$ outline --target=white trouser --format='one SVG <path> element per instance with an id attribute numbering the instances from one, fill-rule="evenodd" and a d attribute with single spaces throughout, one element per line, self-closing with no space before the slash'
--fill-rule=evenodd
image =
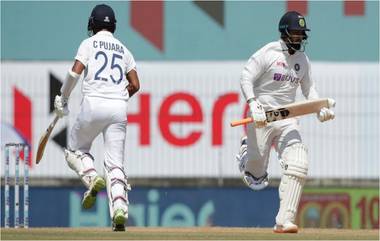
<path id="1" fill-rule="evenodd" d="M 297 119 L 293 118 L 291 119 L 283 120 L 275 122 L 269 124 L 263 128 L 255 128 L 251 122 L 247 128 L 247 139 L 248 151 L 247 149 L 248 160 L 245 167 L 245 171 L 250 172 L 253 176 L 257 178 L 261 177 L 266 174 L 267 168 L 268 168 L 269 156 L 272 145 L 274 146 L 277 152 L 279 157 L 280 157 L 285 148 L 294 144 L 302 142 L 301 137 L 299 131 L 299 127 Z"/>
<path id="2" fill-rule="evenodd" d="M 259 178 L 266 174 L 269 158 L 270 150 L 273 144 L 277 152 L 283 169 L 283 174 L 279 188 L 280 206 L 279 211 L 276 217 L 276 224 L 281 226 L 284 225 L 293 225 L 302 193 L 302 189 L 305 182 L 308 166 L 307 153 L 307 149 L 302 143 L 297 119 L 294 118 L 271 123 L 264 128 L 254 128 L 253 124 L 249 124 L 248 128 L 247 143 L 248 147 L 247 152 L 248 159 L 244 171 L 250 172 L 254 177 Z"/>
<path id="3" fill-rule="evenodd" d="M 118 185 L 111 185 L 110 181 L 116 176 L 119 179 L 125 179 L 124 169 L 123 165 L 124 161 L 124 150 L 126 133 L 127 117 L 127 101 L 123 100 L 84 96 L 81 106 L 81 111 L 76 120 L 72 129 L 69 141 L 69 148 L 72 150 L 78 150 L 84 153 L 88 153 L 91 147 L 93 141 L 101 132 L 103 135 L 105 155 L 104 153 L 104 163 L 107 168 L 113 171 L 105 172 L 107 184 L 108 194 L 112 193 L 114 197 L 126 196 L 125 188 Z M 118 207 L 127 210 L 127 197 L 125 197 L 125 201 L 123 202 L 118 201 Z M 109 194 L 110 209 L 113 209 L 113 201 Z M 124 180 L 119 183 L 128 183 Z"/>
<path id="4" fill-rule="evenodd" d="M 72 128 L 69 140 L 69 148 L 72 150 L 78 150 L 84 153 L 88 153 L 91 147 L 93 140 L 102 132 L 103 136 L 105 148 L 105 160 L 108 161 L 113 162 L 117 165 L 123 163 L 124 145 L 126 132 L 127 102 L 123 100 L 110 99 L 97 97 L 91 97 L 85 96 L 82 101 L 81 110 Z"/>

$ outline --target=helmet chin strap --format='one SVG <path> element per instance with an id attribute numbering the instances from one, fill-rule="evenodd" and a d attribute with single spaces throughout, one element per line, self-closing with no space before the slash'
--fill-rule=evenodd
<path id="1" fill-rule="evenodd" d="M 303 52 L 305 51 L 305 44 L 304 42 L 300 43 L 292 43 L 288 38 L 288 42 L 285 42 L 286 46 L 290 49 L 291 49 L 296 52 L 296 51 Z"/>
<path id="2" fill-rule="evenodd" d="M 304 52 L 305 50 L 305 46 L 307 43 L 308 42 L 304 39 L 300 41 L 302 42 L 296 43 L 294 43 L 291 39 L 289 32 L 286 29 L 286 35 L 287 35 L 285 43 L 288 48 L 296 52 L 298 51 L 300 52 Z"/>

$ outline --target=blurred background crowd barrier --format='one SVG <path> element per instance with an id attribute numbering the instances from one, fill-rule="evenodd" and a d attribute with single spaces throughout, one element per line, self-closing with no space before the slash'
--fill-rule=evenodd
<path id="1" fill-rule="evenodd" d="M 261 2 L 196 1 L 176 2 L 155 1 L 151 2 L 113 2 L 107 3 L 115 10 L 117 21 L 116 35 L 136 57 L 142 90 L 130 100 L 126 149 L 126 169 L 133 189 L 130 193 L 130 225 L 143 226 L 223 226 L 272 227 L 278 208 L 277 188 L 281 172 L 276 153 L 272 151 L 269 171 L 271 186 L 262 192 L 253 192 L 243 186 L 235 160 L 240 138 L 245 132 L 244 127 L 230 128 L 229 121 L 244 117 L 245 108 L 239 87 L 239 76 L 247 59 L 260 47 L 279 38 L 278 19 L 288 10 L 297 10 L 304 14 L 311 32 L 306 51 L 312 63 L 312 77 L 321 96 L 334 98 L 337 102 L 334 121 L 321 124 L 314 116 L 300 117 L 302 138 L 309 149 L 310 175 L 301 201 L 298 222 L 302 227 L 379 228 L 379 149 L 380 143 L 379 16 L 379 3 L 373 1 L 293 2 L 289 1 Z M 71 64 L 81 41 L 87 37 L 87 19 L 96 2 L 1 2 L 1 167 L 4 171 L 4 144 L 10 142 L 30 144 L 30 226 L 109 226 L 106 194 L 102 192 L 96 207 L 89 211 L 81 210 L 80 203 L 81 194 L 84 190 L 75 174 L 67 167 L 62 150 L 67 144 L 69 131 L 78 113 L 81 100 L 80 85 L 74 90 L 69 104 L 70 116 L 58 122 L 38 167 L 33 162 L 39 138 L 54 116 L 53 101 Z M 102 170 L 103 148 L 102 137 L 98 137 L 92 148 L 98 170 Z M 3 203 L 4 175 L 2 170 L 1 202 Z M 298 99 L 303 98 L 299 92 Z"/>

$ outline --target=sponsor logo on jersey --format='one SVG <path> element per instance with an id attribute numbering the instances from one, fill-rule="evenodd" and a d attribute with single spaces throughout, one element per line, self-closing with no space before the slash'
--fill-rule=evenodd
<path id="1" fill-rule="evenodd" d="M 299 82 L 299 78 L 297 77 L 291 76 L 293 75 L 289 75 L 278 73 L 274 73 L 273 80 L 278 81 L 286 81 L 296 84 L 300 83 Z"/>

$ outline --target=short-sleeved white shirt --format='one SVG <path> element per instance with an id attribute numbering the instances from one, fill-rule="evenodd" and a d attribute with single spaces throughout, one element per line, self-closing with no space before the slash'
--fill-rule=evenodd
<path id="1" fill-rule="evenodd" d="M 297 51 L 294 55 L 290 55 L 284 42 L 281 40 L 267 44 L 251 56 L 242 73 L 241 78 L 241 83 L 242 91 L 246 99 L 254 97 L 258 99 L 265 109 L 274 108 L 287 104 L 294 103 L 298 86 L 301 86 L 302 93 L 307 98 L 312 99 L 319 98 L 314 88 L 314 84 L 311 79 L 309 59 L 304 52 Z"/>
<path id="2" fill-rule="evenodd" d="M 107 98 L 128 100 L 129 96 L 128 92 L 126 89 L 128 82 L 125 75 L 131 70 L 136 68 L 136 64 L 132 54 L 130 52 L 119 40 L 115 38 L 111 32 L 105 31 L 101 31 L 93 36 L 82 41 L 82 42 L 78 49 L 75 59 L 81 62 L 86 68 L 84 72 L 84 77 L 82 85 L 82 93 L 86 96 L 93 96 Z"/>

